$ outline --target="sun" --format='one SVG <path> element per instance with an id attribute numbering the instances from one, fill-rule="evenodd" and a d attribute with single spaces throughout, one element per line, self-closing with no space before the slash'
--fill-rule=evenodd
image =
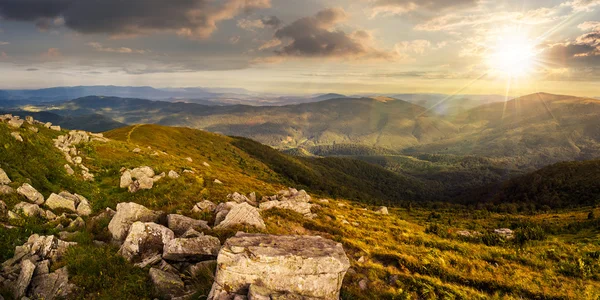
<path id="1" fill-rule="evenodd" d="M 513 78 L 514 77 L 521 77 L 529 75 L 533 71 L 536 55 L 533 44 L 525 35 L 516 33 L 515 32 L 503 35 L 497 37 L 495 45 L 493 45 L 487 57 L 487 63 L 491 72 L 500 75 Z"/>

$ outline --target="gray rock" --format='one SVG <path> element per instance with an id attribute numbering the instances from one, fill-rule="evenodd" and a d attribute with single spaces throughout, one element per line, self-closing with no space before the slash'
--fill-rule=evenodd
<path id="1" fill-rule="evenodd" d="M 502 237 L 508 239 L 512 239 L 514 236 L 514 231 L 508 228 L 501 228 L 499 229 L 494 229 L 494 233 Z"/>
<path id="2" fill-rule="evenodd" d="M 224 221 L 226 217 L 229 212 L 229 210 L 220 210 L 220 211 L 216 213 L 214 224 L 214 226 L 218 226 L 220 224 Z"/>
<path id="3" fill-rule="evenodd" d="M 72 199 L 68 199 L 56 194 L 52 193 L 46 201 L 45 204 L 48 207 L 53 210 L 62 209 L 68 210 L 72 212 L 77 212 L 76 208 L 75 207 L 75 203 Z"/>
<path id="4" fill-rule="evenodd" d="M 214 183 L 219 184 L 221 184 L 222 186 L 223 182 L 222 182 L 218 179 L 216 179 L 215 178 Z"/>
<path id="5" fill-rule="evenodd" d="M 178 261 L 186 261 L 190 260 L 195 261 L 201 260 L 207 257 L 216 257 L 220 248 L 220 242 L 218 238 L 210 236 L 202 236 L 194 238 L 179 238 L 168 241 L 165 245 L 163 251 L 163 258 L 167 260 Z"/>
<path id="6" fill-rule="evenodd" d="M 226 197 L 231 200 L 237 203 L 240 203 L 249 202 L 249 199 L 245 196 L 236 192 L 232 193 L 234 194 L 230 194 Z"/>
<path id="7" fill-rule="evenodd" d="M 182 238 L 190 238 L 199 237 L 204 235 L 204 233 L 200 232 L 197 231 L 192 228 L 191 228 L 181 235 Z"/>
<path id="8" fill-rule="evenodd" d="M 68 175 L 74 175 L 75 173 L 71 166 L 69 164 L 65 164 L 64 167 L 64 168 Z"/>
<path id="9" fill-rule="evenodd" d="M 77 206 L 77 213 L 82 216 L 88 216 L 92 213 L 92 209 L 87 199 L 82 196 L 75 194 L 80 198 L 80 202 Z"/>
<path id="10" fill-rule="evenodd" d="M 140 148 L 136 148 L 131 151 L 134 153 L 140 153 L 141 151 L 141 149 Z"/>
<path id="11" fill-rule="evenodd" d="M 306 202 L 292 201 L 288 200 L 284 201 L 279 201 L 270 201 L 261 203 L 259 207 L 262 210 L 268 210 L 274 208 L 285 209 L 295 211 L 301 214 L 306 215 L 311 215 L 311 210 L 312 204 Z"/>
<path id="12" fill-rule="evenodd" d="M 122 175 L 120 179 L 120 188 L 128 188 L 133 182 L 131 174 L 132 173 L 128 170 L 126 170 Z"/>
<path id="13" fill-rule="evenodd" d="M 14 288 L 13 292 L 15 299 L 19 299 L 24 296 L 27 289 L 30 283 L 34 272 L 36 267 L 34 263 L 29 260 L 23 260 L 21 263 L 21 270 L 18 278 L 13 288 Z"/>
<path id="14" fill-rule="evenodd" d="M 153 169 L 147 166 L 145 166 L 141 167 L 135 168 L 129 172 L 131 172 L 131 177 L 136 179 L 140 179 L 146 177 L 151 178 L 155 176 L 155 173 Z"/>
<path id="15" fill-rule="evenodd" d="M 207 222 L 202 220 L 198 220 L 188 217 L 182 215 L 174 214 L 168 214 L 167 219 L 168 226 L 178 237 L 190 229 L 200 229 L 211 230 Z"/>
<path id="16" fill-rule="evenodd" d="M 266 229 L 266 226 L 262 218 L 259 213 L 258 209 L 254 207 L 247 203 L 242 203 L 234 206 L 227 214 L 224 220 L 218 224 L 215 228 L 227 228 L 232 227 L 238 225 L 244 225 L 251 226 L 255 227 L 259 229 Z"/>
<path id="17" fill-rule="evenodd" d="M 68 298 L 69 294 L 75 289 L 74 285 L 68 282 L 69 278 L 68 274 L 67 267 L 63 267 L 50 274 L 46 274 L 34 277 L 32 281 L 29 293 L 29 296 L 34 299 L 42 299 L 46 300 L 63 299 Z"/>
<path id="18" fill-rule="evenodd" d="M 389 213 L 387 208 L 388 207 L 382 206 L 378 208 L 375 212 L 379 214 L 385 215 L 389 215 Z"/>
<path id="19" fill-rule="evenodd" d="M 13 211 L 16 212 L 20 212 L 24 215 L 28 217 L 45 217 L 45 211 L 42 209 L 36 204 L 29 203 L 25 202 L 21 202 L 14 206 Z"/>
<path id="20" fill-rule="evenodd" d="M 186 160 L 190 162 L 193 162 L 193 159 L 191 157 L 187 157 Z"/>
<path id="21" fill-rule="evenodd" d="M 184 283 L 178 275 L 155 268 L 151 268 L 149 272 L 151 280 L 154 285 L 156 292 L 162 297 L 169 299 L 179 296 L 184 294 Z"/>
<path id="22" fill-rule="evenodd" d="M 27 183 L 24 183 L 21 187 L 17 188 L 17 193 L 18 193 L 24 196 L 30 201 L 36 204 L 40 205 L 44 203 L 44 198 L 42 194 L 37 191 L 37 190 Z"/>
<path id="23" fill-rule="evenodd" d="M 160 173 L 162 174 L 156 175 L 153 177 L 152 176 L 152 181 L 155 182 L 156 182 L 167 176 L 165 172 Z"/>
<path id="24" fill-rule="evenodd" d="M 215 272 L 217 261 L 215 260 L 210 260 L 206 261 L 202 261 L 192 265 L 186 268 L 186 272 L 192 277 L 196 277 L 203 272 L 213 275 Z"/>
<path id="25" fill-rule="evenodd" d="M 137 180 L 138 183 L 139 181 L 139 189 L 144 190 L 151 189 L 153 186 L 154 182 L 153 178 L 149 177 L 144 177 Z"/>
<path id="26" fill-rule="evenodd" d="M 304 190 L 301 190 L 294 193 L 290 196 L 288 200 L 292 201 L 303 202 L 309 202 L 312 200 L 310 195 Z"/>
<path id="27" fill-rule="evenodd" d="M 24 121 L 25 120 L 22 120 L 17 117 L 14 117 L 9 120 L 8 121 L 8 126 L 14 128 L 19 128 L 23 125 Z"/>
<path id="28" fill-rule="evenodd" d="M 210 164 L 206 163 L 208 162 L 203 162 L 203 166 L 208 167 L 210 167 Z"/>
<path id="29" fill-rule="evenodd" d="M 220 250 L 217 260 L 217 268 L 214 284 L 208 299 L 219 299 L 215 296 L 223 292 L 223 287 L 227 287 L 227 291 L 241 295 L 246 294 L 249 286 L 255 284 L 277 293 L 294 294 L 307 298 L 330 299 L 339 299 L 339 294 L 344 276 L 350 265 L 342 245 L 333 241 L 316 236 L 281 236 L 239 233 L 234 237 L 228 239 Z"/>
<path id="30" fill-rule="evenodd" d="M 40 132 L 39 131 L 39 130 L 38 128 L 33 126 L 29 126 L 28 129 L 33 132 L 36 133 Z"/>
<path id="31" fill-rule="evenodd" d="M 129 231 L 129 228 L 133 223 L 138 221 L 143 222 L 158 222 L 161 217 L 162 213 L 150 210 L 143 206 L 135 203 L 119 203 L 117 206 L 117 211 L 107 227 L 116 241 L 123 241 L 126 237 Z"/>
<path id="32" fill-rule="evenodd" d="M 4 185 L 0 184 L 0 195 L 4 195 L 11 194 L 15 192 L 14 189 L 7 185 Z"/>
<path id="33" fill-rule="evenodd" d="M 50 129 L 53 130 L 57 131 L 61 131 L 61 127 L 57 125 L 50 126 Z"/>
<path id="34" fill-rule="evenodd" d="M 192 210 L 192 212 L 198 213 L 203 212 L 212 212 L 216 209 L 217 205 L 212 202 L 207 200 L 203 200 L 203 201 L 196 203 L 196 204 Z"/>
<path id="35" fill-rule="evenodd" d="M 19 132 L 11 132 L 11 136 L 13 136 L 17 141 L 22 142 L 24 141 L 22 137 Z"/>
<path id="36" fill-rule="evenodd" d="M 52 125 L 52 123 L 50 122 L 48 122 L 44 124 L 44 128 L 45 127 L 49 129 Z"/>
<path id="37" fill-rule="evenodd" d="M 0 185 L 4 185 L 9 184 L 12 182 L 4 170 L 0 168 Z"/>
<path id="38" fill-rule="evenodd" d="M 161 225 L 153 223 L 148 223 L 136 222 L 131 225 L 128 235 L 119 250 L 119 254 L 129 261 L 136 262 L 149 258 L 161 253 L 166 243 L 175 238 L 173 231 Z"/>
<path id="39" fill-rule="evenodd" d="M 50 260 L 46 259 L 39 262 L 37 264 L 33 275 L 36 276 L 47 274 L 49 274 L 50 266 Z"/>
<path id="40" fill-rule="evenodd" d="M 168 177 L 174 179 L 176 179 L 180 177 L 180 175 L 176 172 L 172 170 L 171 169 L 168 173 Z"/>
<path id="41" fill-rule="evenodd" d="M 78 217 L 70 223 L 68 227 L 69 228 L 81 228 L 85 227 L 85 221 L 80 217 Z"/>

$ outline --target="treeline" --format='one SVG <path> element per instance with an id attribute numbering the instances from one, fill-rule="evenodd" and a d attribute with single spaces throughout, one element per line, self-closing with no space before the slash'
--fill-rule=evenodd
<path id="1" fill-rule="evenodd" d="M 395 151 L 379 147 L 372 147 L 363 145 L 355 144 L 333 144 L 331 145 L 322 145 L 306 147 L 306 150 L 314 155 L 321 156 L 363 156 L 386 155 L 392 155 L 399 154 Z"/>

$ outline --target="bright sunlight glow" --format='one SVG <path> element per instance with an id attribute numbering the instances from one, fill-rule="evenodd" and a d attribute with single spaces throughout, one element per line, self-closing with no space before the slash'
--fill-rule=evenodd
<path id="1" fill-rule="evenodd" d="M 510 77 L 522 77 L 530 74 L 534 66 L 535 54 L 534 48 L 532 44 L 526 36 L 513 33 L 497 38 L 496 45 L 492 48 L 490 53 L 487 58 L 487 62 L 490 69 L 493 73 L 500 73 L 499 75 Z"/>

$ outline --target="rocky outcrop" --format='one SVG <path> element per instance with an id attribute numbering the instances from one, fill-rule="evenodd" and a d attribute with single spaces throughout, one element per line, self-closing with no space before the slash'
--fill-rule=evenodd
<path id="1" fill-rule="evenodd" d="M 195 213 L 210 212 L 216 211 L 215 210 L 217 206 L 216 204 L 212 202 L 207 200 L 204 200 L 195 204 L 191 211 Z"/>
<path id="2" fill-rule="evenodd" d="M 281 236 L 239 233 L 234 237 L 228 239 L 220 250 L 217 260 L 218 266 L 215 277 L 215 281 L 208 299 L 223 299 L 222 297 L 233 297 L 237 294 L 247 296 L 250 290 L 264 288 L 269 295 L 275 293 L 295 295 L 306 298 L 329 299 L 339 299 L 339 294 L 344 276 L 350 265 L 341 244 L 316 236 Z"/>
<path id="3" fill-rule="evenodd" d="M 155 292 L 162 297 L 168 299 L 172 299 L 185 293 L 184 287 L 184 283 L 178 275 L 155 268 L 151 268 L 149 272 L 150 277 L 153 284 L 155 288 Z"/>
<path id="4" fill-rule="evenodd" d="M 25 202 L 21 202 L 17 204 L 16 204 L 13 209 L 14 212 L 23 214 L 24 216 L 31 217 L 42 217 L 46 216 L 46 212 L 42 209 L 36 204 L 29 203 Z"/>
<path id="5" fill-rule="evenodd" d="M 122 241 L 126 238 L 130 227 L 133 223 L 138 221 L 143 222 L 158 222 L 163 214 L 161 212 L 157 212 L 150 210 L 143 206 L 135 203 L 118 203 L 116 213 L 109 223 L 108 228 L 115 240 Z"/>
<path id="6" fill-rule="evenodd" d="M 174 214 L 169 214 L 167 217 L 168 228 L 172 230 L 177 236 L 180 236 L 186 232 L 190 229 L 200 230 L 203 229 L 209 230 L 210 228 L 207 222 L 202 220 L 198 220 L 188 217 L 180 215 Z"/>
<path id="7" fill-rule="evenodd" d="M 147 166 L 143 166 L 129 170 L 124 170 L 121 176 L 120 181 L 120 188 L 128 188 L 129 192 L 134 193 L 140 190 L 145 190 L 153 188 L 154 183 L 165 177 L 167 174 L 163 173 L 156 175 L 153 169 Z"/>
<path id="8" fill-rule="evenodd" d="M 21 117 L 17 116 L 13 116 L 11 115 L 7 122 L 8 126 L 16 129 L 21 128 L 24 122 L 25 121 L 19 118 Z"/>
<path id="9" fill-rule="evenodd" d="M 292 210 L 306 216 L 311 216 L 312 214 L 311 210 L 312 204 L 305 202 L 290 201 L 290 200 L 283 201 L 279 201 L 275 200 L 276 201 L 270 201 L 261 203 L 259 207 L 262 210 L 268 210 L 274 208 Z"/>
<path id="10" fill-rule="evenodd" d="M 218 238 L 210 236 L 199 236 L 201 237 L 189 238 L 179 238 L 168 241 L 165 245 L 163 251 L 163 258 L 167 260 L 178 261 L 199 261 L 205 259 L 209 259 L 213 257 L 216 257 L 221 246 Z"/>
<path id="11" fill-rule="evenodd" d="M 64 153 L 66 161 L 79 167 L 80 167 L 83 179 L 87 181 L 94 181 L 94 176 L 83 163 L 83 159 L 77 149 L 78 144 L 87 143 L 94 141 L 107 142 L 108 140 L 101 135 L 103 134 L 97 134 L 76 130 L 71 130 L 68 134 L 59 136 L 54 140 L 54 146 Z M 51 123 L 44 125 L 51 129 L 60 131 L 60 127 L 51 126 Z"/>
<path id="12" fill-rule="evenodd" d="M 44 198 L 42 194 L 40 193 L 28 183 L 24 183 L 21 187 L 17 188 L 17 193 L 18 193 L 24 196 L 30 201 L 36 204 L 40 205 L 44 203 Z"/>
<path id="13" fill-rule="evenodd" d="M 239 225 L 243 225 L 255 227 L 259 229 L 265 229 L 266 226 L 257 208 L 254 207 L 247 203 L 243 203 L 239 204 L 235 204 L 229 211 L 226 215 L 224 220 L 218 224 L 215 228 L 228 228 L 233 227 Z"/>
<path id="14" fill-rule="evenodd" d="M 46 300 L 63 299 L 67 298 L 75 288 L 74 284 L 69 283 L 69 277 L 67 267 L 64 267 L 57 270 L 52 273 L 39 275 L 33 278 L 30 288 L 30 298 L 35 299 L 42 299 Z"/>

